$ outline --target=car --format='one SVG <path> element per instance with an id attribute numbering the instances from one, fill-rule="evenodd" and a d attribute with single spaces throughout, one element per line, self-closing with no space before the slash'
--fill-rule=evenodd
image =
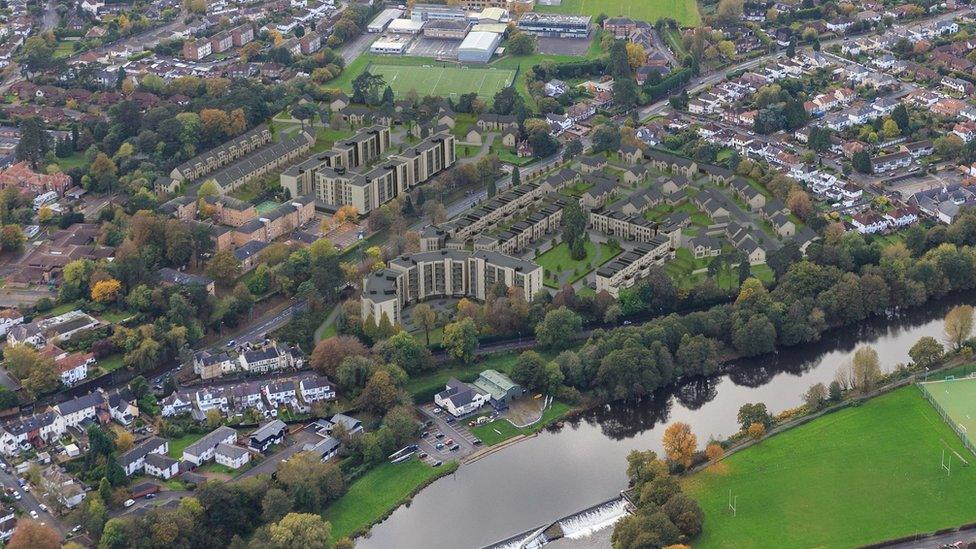
<path id="1" fill-rule="evenodd" d="M 29 513 L 32 518 L 37 519 L 39 515 L 38 514 L 36 510 L 31 510 L 30 513 Z"/>
<path id="2" fill-rule="evenodd" d="M 445 435 L 444 434 L 440 432 L 436 432 L 434 436 L 436 437 L 434 438 L 441 439 L 445 437 Z"/>
<path id="3" fill-rule="evenodd" d="M 39 508 L 44 511 L 46 512 L 49 511 L 48 507 L 43 503 L 39 503 Z"/>
<path id="4" fill-rule="evenodd" d="M 436 460 L 431 464 L 433 468 L 434 467 L 438 467 L 442 465 L 442 461 L 438 460 Z"/>
<path id="5" fill-rule="evenodd" d="M 422 453 L 418 454 L 419 459 L 426 459 L 428 456 L 429 455 L 425 452 L 420 452 Z"/>
<path id="6" fill-rule="evenodd" d="M 76 525 L 75 527 L 71 529 L 71 533 L 76 533 L 80 531 L 82 527 L 81 525 Z"/>
<path id="7" fill-rule="evenodd" d="M 29 493 L 30 491 L 30 487 L 26 483 L 21 487 L 23 487 L 23 491 Z"/>
<path id="8" fill-rule="evenodd" d="M 446 422 L 449 424 L 451 424 L 455 422 L 456 420 L 456 418 L 450 416 L 446 418 Z"/>
<path id="9" fill-rule="evenodd" d="M 452 438 L 449 438 L 444 441 L 445 446 L 446 445 L 449 446 L 453 444 L 454 442 Z"/>
<path id="10" fill-rule="evenodd" d="M 23 479 L 17 479 L 19 484 L 22 486 L 24 486 L 26 483 L 27 482 Z"/>
<path id="11" fill-rule="evenodd" d="M 13 494 L 14 499 L 19 501 L 20 500 L 22 499 L 20 492 L 16 491 L 14 491 Z"/>
<path id="12" fill-rule="evenodd" d="M 435 414 L 439 414 L 443 412 L 442 408 L 438 407 L 436 407 L 432 409 Z"/>
<path id="13" fill-rule="evenodd" d="M 434 421 L 432 420 L 427 420 L 424 424 L 425 427 L 431 427 L 434 423 Z"/>
<path id="14" fill-rule="evenodd" d="M 479 438 L 475 438 L 472 443 L 476 446 L 483 444 L 483 441 Z"/>
<path id="15" fill-rule="evenodd" d="M 236 340 L 233 340 L 233 339 L 227 342 L 226 347 L 230 348 L 235 346 L 236 342 Z"/>
<path id="16" fill-rule="evenodd" d="M 623 325 L 628 326 L 626 325 L 630 325 L 633 323 L 629 320 L 625 320 L 623 323 Z"/>
<path id="17" fill-rule="evenodd" d="M 426 438 L 427 437 L 430 435 L 430 432 L 426 430 L 422 432 L 422 437 Z"/>
<path id="18" fill-rule="evenodd" d="M 459 444 L 455 444 L 448 449 L 451 451 L 458 451 L 460 447 Z"/>
<path id="19" fill-rule="evenodd" d="M 441 450 L 446 446 L 442 443 L 438 442 L 435 446 L 435 447 L 437 450 Z"/>
<path id="20" fill-rule="evenodd" d="M 128 508 L 129 507 L 133 506 L 135 503 L 134 499 L 132 499 L 130 498 L 124 502 L 124 507 Z"/>
<path id="21" fill-rule="evenodd" d="M 157 496 L 156 495 L 155 493 L 150 493 L 145 496 L 146 497 L 144 498 L 148 500 L 153 499 Z"/>

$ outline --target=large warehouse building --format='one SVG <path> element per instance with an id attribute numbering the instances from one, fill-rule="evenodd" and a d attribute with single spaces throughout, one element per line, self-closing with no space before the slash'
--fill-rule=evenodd
<path id="1" fill-rule="evenodd" d="M 461 43 L 458 49 L 458 60 L 462 62 L 479 63 L 487 63 L 491 58 L 501 41 L 502 35 L 496 33 L 484 32 L 470 32 Z"/>

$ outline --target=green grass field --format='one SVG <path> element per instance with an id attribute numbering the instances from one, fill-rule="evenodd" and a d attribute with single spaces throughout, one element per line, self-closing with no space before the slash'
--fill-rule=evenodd
<path id="1" fill-rule="evenodd" d="M 505 419 L 497 419 L 489 423 L 471 428 L 471 433 L 480 438 L 485 445 L 492 446 L 521 434 L 528 435 L 539 431 L 565 415 L 570 409 L 569 405 L 555 400 L 550 407 L 544 411 L 540 421 L 525 428 L 518 428 Z"/>
<path id="2" fill-rule="evenodd" d="M 405 390 L 413 396 L 415 402 L 420 403 L 430 401 L 437 392 L 444 390 L 445 385 L 450 378 L 455 378 L 467 382 L 474 381 L 483 370 L 492 369 L 509 375 L 518 359 L 518 353 L 507 353 L 505 354 L 491 354 L 485 360 L 468 365 L 454 364 L 437 370 L 430 374 L 412 378 L 405 384 Z M 417 339 L 422 341 L 423 334 L 419 334 Z"/>
<path id="3" fill-rule="evenodd" d="M 569 272 L 573 275 L 565 282 L 572 283 L 582 278 L 592 270 L 608 262 L 622 251 L 605 243 L 595 243 L 588 240 L 585 244 L 586 257 L 581 260 L 575 260 L 571 257 L 568 245 L 563 242 L 536 257 L 536 262 L 545 269 L 547 278 L 543 281 L 547 286 L 556 287 L 562 286 L 554 279 L 548 278 L 551 273 L 561 277 L 565 273 Z"/>
<path id="4" fill-rule="evenodd" d="M 948 417 L 947 421 L 953 422 L 957 433 L 968 441 L 971 447 L 976 447 L 976 378 L 969 377 L 944 380 L 946 376 L 939 374 L 940 380 L 920 384 L 920 388 L 937 404 L 936 408 L 940 407 Z"/>
<path id="5" fill-rule="evenodd" d="M 512 70 L 502 69 L 446 66 L 434 65 L 434 60 L 428 60 L 429 64 L 410 67 L 375 63 L 369 66 L 370 72 L 382 76 L 398 96 L 402 96 L 411 90 L 416 90 L 420 96 L 431 95 L 447 97 L 451 96 L 455 97 L 466 93 L 475 92 L 482 98 L 491 98 L 500 90 L 510 85 L 515 74 Z"/>
<path id="6" fill-rule="evenodd" d="M 168 455 L 173 458 L 180 459 L 186 447 L 202 438 L 203 434 L 187 434 L 178 438 L 169 440 Z"/>
<path id="7" fill-rule="evenodd" d="M 769 438 L 685 480 L 686 491 L 699 502 L 705 514 L 703 535 L 693 542 L 694 547 L 851 547 L 976 521 L 976 460 L 915 387 L 905 387 L 871 400 L 858 407 L 847 408 Z M 947 476 L 940 463 L 943 448 L 952 452 L 952 476 Z M 729 491 L 738 496 L 736 517 L 727 510 Z M 957 456 L 963 456 L 971 465 L 964 467 Z"/>
<path id="8" fill-rule="evenodd" d="M 624 16 L 653 23 L 662 18 L 670 18 L 676 20 L 681 26 L 694 26 L 699 24 L 701 20 L 695 0 L 660 0 L 636 2 L 625 0 L 562 0 L 561 5 L 557 6 L 548 6 L 536 5 L 534 10 L 540 12 L 590 15 L 595 17 L 603 13 L 610 17 L 619 16 Z"/>
<path id="9" fill-rule="evenodd" d="M 405 463 L 397 464 L 385 463 L 374 468 L 353 482 L 345 494 L 325 510 L 323 517 L 332 524 L 332 540 L 351 535 L 381 520 L 404 500 L 420 487 L 438 477 L 454 471 L 457 466 L 456 462 L 445 463 L 442 467 L 435 468 L 419 460 L 411 460 Z"/>

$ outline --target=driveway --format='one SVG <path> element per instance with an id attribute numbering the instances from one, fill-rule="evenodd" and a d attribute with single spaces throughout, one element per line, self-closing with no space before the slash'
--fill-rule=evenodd
<path id="1" fill-rule="evenodd" d="M 270 475 L 277 471 L 278 467 L 283 460 L 287 460 L 302 450 L 305 444 L 317 442 L 320 438 L 313 433 L 303 429 L 292 435 L 288 435 L 285 440 L 285 446 L 274 453 L 267 456 L 262 462 L 234 478 L 233 481 L 237 481 L 256 476 L 260 474 L 266 474 Z"/>

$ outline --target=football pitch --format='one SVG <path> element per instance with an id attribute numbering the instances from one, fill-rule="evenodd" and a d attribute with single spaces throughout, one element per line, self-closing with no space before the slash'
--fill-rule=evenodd
<path id="1" fill-rule="evenodd" d="M 534 11 L 553 13 L 580 15 L 590 15 L 595 18 L 602 13 L 610 17 L 622 16 L 653 23 L 662 18 L 668 18 L 673 19 L 683 26 L 696 26 L 702 21 L 695 0 L 645 0 L 641 1 L 621 0 L 562 0 L 558 6 L 549 6 L 537 5 Z"/>
<path id="2" fill-rule="evenodd" d="M 698 500 L 705 514 L 703 533 L 692 544 L 697 548 L 722 547 L 750 548 L 769 547 L 853 547 L 923 532 L 929 532 L 976 521 L 976 460 L 915 386 L 908 386 L 829 414 L 768 438 L 684 480 L 687 493 Z M 947 458 L 951 461 L 950 472 L 941 466 Z M 731 493 L 735 515 L 728 506 Z"/>
<path id="3" fill-rule="evenodd" d="M 946 422 L 965 442 L 969 448 L 976 450 L 976 378 L 972 377 L 955 378 L 950 376 L 944 380 L 919 383 L 920 387 L 930 401 Z"/>
<path id="4" fill-rule="evenodd" d="M 483 98 L 491 98 L 500 90 L 510 85 L 515 75 L 515 70 L 484 68 L 440 66 L 434 65 L 413 66 L 373 64 L 367 69 L 373 74 L 381 75 L 397 96 L 401 96 L 414 89 L 421 97 L 428 95 L 447 97 L 453 97 L 472 92 Z"/>

